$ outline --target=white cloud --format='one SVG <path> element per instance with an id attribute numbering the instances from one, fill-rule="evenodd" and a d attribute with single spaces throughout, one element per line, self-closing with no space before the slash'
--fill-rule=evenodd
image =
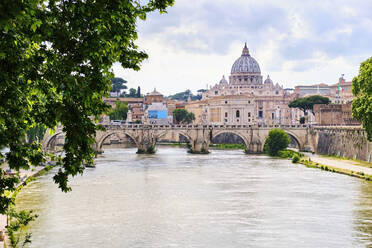
<path id="1" fill-rule="evenodd" d="M 289 87 L 299 83 L 308 84 L 321 82 L 335 83 L 343 72 L 347 80 L 351 80 L 358 72 L 359 63 L 372 55 L 372 18 L 369 12 L 372 8 L 372 2 L 360 0 L 350 1 L 346 0 L 334 1 L 329 0 L 317 1 L 290 0 L 285 2 L 272 0 L 264 1 L 243 0 L 227 1 L 219 0 L 215 1 L 203 0 L 198 1 L 176 0 L 175 5 L 168 9 L 168 14 L 162 15 L 155 13 L 150 14 L 145 22 L 140 22 L 138 26 L 139 35 L 138 46 L 149 54 L 149 59 L 143 63 L 141 71 L 137 72 L 122 69 L 118 64 L 113 68 L 116 75 L 127 79 L 129 87 L 141 86 L 143 92 L 148 92 L 155 88 L 166 95 L 189 89 L 194 91 L 219 81 L 223 74 L 229 76 L 232 64 L 240 55 L 244 42 L 247 42 L 252 55 L 259 62 L 263 76 L 269 74 L 274 81 Z"/>

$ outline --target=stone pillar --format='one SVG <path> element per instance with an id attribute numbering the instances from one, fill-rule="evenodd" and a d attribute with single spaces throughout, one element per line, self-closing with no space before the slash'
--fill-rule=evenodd
<path id="1" fill-rule="evenodd" d="M 154 154 L 156 151 L 155 147 L 156 143 L 156 138 L 152 130 L 148 129 L 143 129 L 145 130 L 139 130 L 137 134 L 136 141 L 136 143 L 138 150 L 137 149 L 137 154 Z"/>
<path id="2" fill-rule="evenodd" d="M 194 130 L 192 137 L 193 139 L 190 141 L 191 145 L 189 152 L 191 153 L 198 154 L 208 154 L 209 152 L 210 134 L 210 130 L 208 129 L 203 129 L 198 129 Z"/>

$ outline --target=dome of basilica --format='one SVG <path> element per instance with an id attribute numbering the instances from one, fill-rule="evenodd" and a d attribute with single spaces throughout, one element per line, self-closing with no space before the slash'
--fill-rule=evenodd
<path id="1" fill-rule="evenodd" d="M 246 44 L 245 43 L 241 57 L 236 60 L 233 65 L 231 70 L 231 74 L 238 73 L 246 73 L 261 74 L 260 68 L 258 63 L 257 62 L 254 58 L 250 56 L 249 51 Z"/>
<path id="2" fill-rule="evenodd" d="M 223 76 L 219 83 L 222 84 L 226 84 L 227 85 L 228 84 L 227 79 L 226 81 L 224 74 Z"/>
<path id="3" fill-rule="evenodd" d="M 273 82 L 270 78 L 268 74 L 266 81 L 265 79 L 264 84 L 273 84 Z"/>

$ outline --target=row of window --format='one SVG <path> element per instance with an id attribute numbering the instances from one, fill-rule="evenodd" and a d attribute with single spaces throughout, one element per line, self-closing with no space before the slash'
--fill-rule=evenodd
<path id="1" fill-rule="evenodd" d="M 228 122 L 228 119 L 224 119 L 225 122 Z M 251 122 L 251 119 L 248 119 L 248 122 Z M 239 119 L 235 120 L 238 122 L 239 122 Z"/>
<path id="2" fill-rule="evenodd" d="M 251 104 L 251 102 L 252 101 L 248 100 L 248 104 Z M 225 104 L 229 103 L 227 102 L 229 101 L 225 101 Z"/>
<path id="3" fill-rule="evenodd" d="M 235 114 L 236 118 L 240 118 L 240 111 L 238 110 L 237 109 Z M 228 117 L 228 113 L 226 111 L 225 113 L 225 117 L 227 118 Z M 251 112 L 248 112 L 248 117 L 251 117 Z M 261 110 L 260 112 L 262 112 Z"/>

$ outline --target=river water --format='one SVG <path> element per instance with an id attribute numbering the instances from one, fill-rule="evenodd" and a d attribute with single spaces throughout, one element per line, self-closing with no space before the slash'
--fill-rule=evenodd
<path id="1" fill-rule="evenodd" d="M 31 247 L 128 247 L 132 248 L 163 247 L 191 247 L 195 248 L 210 247 L 367 247 L 372 245 L 372 184 L 356 178 L 293 164 L 289 161 L 269 158 L 265 156 L 247 155 L 238 150 L 214 150 L 208 155 L 197 155 L 187 154 L 184 148 L 160 147 L 155 155 L 135 155 L 135 149 L 118 149 L 106 150 L 103 157 L 97 159 L 95 168 L 86 170 L 83 176 L 79 176 L 71 180 L 72 192 L 62 193 L 52 181 L 53 172 L 43 176 L 23 189 L 17 198 L 18 207 L 35 210 L 39 217 L 31 225 L 30 230 L 33 234 Z"/>

